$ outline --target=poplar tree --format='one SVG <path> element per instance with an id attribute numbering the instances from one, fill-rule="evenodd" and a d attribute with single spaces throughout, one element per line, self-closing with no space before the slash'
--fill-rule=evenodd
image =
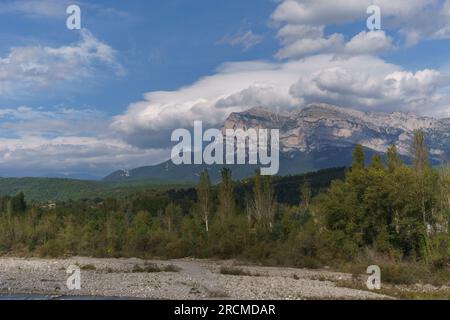
<path id="1" fill-rule="evenodd" d="M 353 153 L 352 170 L 357 170 L 366 168 L 365 167 L 365 157 L 364 153 L 363 146 L 359 144 L 357 144 Z"/>
<path id="2" fill-rule="evenodd" d="M 402 160 L 398 154 L 397 149 L 395 145 L 391 145 L 387 150 L 387 165 L 389 172 L 393 172 L 394 171 L 402 165 Z"/>
<path id="3" fill-rule="evenodd" d="M 205 225 L 205 231 L 209 233 L 209 224 L 210 216 L 212 209 L 212 194 L 210 178 L 207 169 L 201 173 L 199 186 L 198 189 L 198 202 L 200 213 L 201 218 Z"/>
<path id="4" fill-rule="evenodd" d="M 256 222 L 260 226 L 271 231 L 273 226 L 276 210 L 276 203 L 270 175 L 262 177 L 259 170 L 256 171 L 254 186 L 254 195 L 250 205 L 249 212 L 251 216 Z"/>
<path id="5" fill-rule="evenodd" d="M 180 206 L 173 204 L 175 203 L 170 203 L 165 209 L 162 217 L 162 221 L 168 232 L 171 233 L 176 222 L 181 215 L 181 210 Z"/>
<path id="6" fill-rule="evenodd" d="M 231 170 L 228 168 L 223 168 L 221 172 L 222 179 L 219 188 L 219 214 L 222 219 L 224 219 L 234 213 L 235 209 L 234 189 L 233 182 L 231 176 Z"/>

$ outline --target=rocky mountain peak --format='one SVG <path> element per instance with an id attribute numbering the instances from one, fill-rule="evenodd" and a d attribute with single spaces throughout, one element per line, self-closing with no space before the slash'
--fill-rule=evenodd
<path id="1" fill-rule="evenodd" d="M 280 129 L 280 144 L 282 152 L 307 152 L 324 150 L 330 147 L 350 147 L 358 143 L 377 152 L 385 152 L 389 145 L 395 144 L 401 154 L 408 155 L 410 146 L 415 130 L 421 129 L 425 131 L 430 149 L 430 154 L 436 158 L 448 157 L 450 153 L 450 119 L 436 119 L 429 117 L 420 116 L 410 113 L 395 112 L 391 113 L 375 112 L 366 112 L 325 104 L 314 103 L 305 107 L 286 112 L 277 113 L 261 107 L 255 108 L 239 113 L 232 113 L 225 122 L 224 129 L 244 129 L 255 128 Z"/>

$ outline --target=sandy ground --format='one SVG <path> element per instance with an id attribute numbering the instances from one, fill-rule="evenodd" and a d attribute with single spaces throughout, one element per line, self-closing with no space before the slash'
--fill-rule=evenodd
<path id="1" fill-rule="evenodd" d="M 383 299 L 388 297 L 371 292 L 339 287 L 334 282 L 351 279 L 351 275 L 323 270 L 309 270 L 303 269 L 236 265 L 231 261 L 220 261 L 187 259 L 163 261 L 146 261 L 138 259 L 103 259 L 79 257 L 66 259 L 42 259 L 0 258 L 0 294 L 11 295 L 33 294 L 55 296 L 73 295 L 80 296 L 92 296 L 123 297 L 153 299 Z M 66 283 L 68 276 L 66 269 L 71 265 L 78 265 L 81 269 L 81 290 L 68 290 Z M 151 272 L 136 270 L 136 266 L 143 268 L 150 262 L 162 268 L 169 265 L 177 267 L 178 271 L 172 272 Z M 252 275 L 233 275 L 221 274 L 221 267 L 231 267 L 246 271 Z"/>

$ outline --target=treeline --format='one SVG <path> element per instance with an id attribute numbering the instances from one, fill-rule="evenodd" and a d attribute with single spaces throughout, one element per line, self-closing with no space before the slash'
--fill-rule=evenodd
<path id="1" fill-rule="evenodd" d="M 2 201 L 0 221 L 0 253 L 35 254 L 43 256 L 82 255 L 105 257 L 160 257 L 171 258 L 191 256 L 200 257 L 236 258 L 265 263 L 312 267 L 335 264 L 374 254 L 396 261 L 418 261 L 443 269 L 449 262 L 449 209 L 450 180 L 448 168 L 433 169 L 428 162 L 428 153 L 423 133 L 418 131 L 411 149 L 413 165 L 408 166 L 403 163 L 394 146 L 390 147 L 385 161 L 379 156 L 373 157 L 370 165 L 366 166 L 362 146 L 356 146 L 352 167 L 341 180 L 336 180 L 326 191 L 323 185 L 327 178 L 321 177 L 321 183 L 304 178 L 295 185 L 296 194 L 292 196 L 292 180 L 283 180 L 286 188 L 280 187 L 280 178 L 262 176 L 257 172 L 254 178 L 240 183 L 233 182 L 230 169 L 223 169 L 221 183 L 216 187 L 212 186 L 207 171 L 202 172 L 198 189 L 172 190 L 168 194 L 142 193 L 123 199 L 112 198 L 58 203 L 55 208 L 47 208 L 34 204 L 27 207 L 22 194 Z M 286 201 L 286 193 L 291 195 Z"/>

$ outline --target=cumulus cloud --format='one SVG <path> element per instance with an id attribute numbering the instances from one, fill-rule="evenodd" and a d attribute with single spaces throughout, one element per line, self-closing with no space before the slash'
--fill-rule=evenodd
<path id="1" fill-rule="evenodd" d="M 16 98 L 21 95 L 37 89 L 42 89 L 63 82 L 79 82 L 93 76 L 99 66 L 110 67 L 119 73 L 123 72 L 122 68 L 116 59 L 116 52 L 108 45 L 98 40 L 87 30 L 81 31 L 81 40 L 77 43 L 71 45 L 58 47 L 44 47 L 38 46 L 20 47 L 12 48 L 8 55 L 0 59 L 0 94 L 5 96 L 13 93 Z"/>
<path id="2" fill-rule="evenodd" d="M 385 32 L 380 30 L 378 31 L 373 31 L 369 32 L 363 31 L 352 38 L 345 46 L 343 50 L 343 53 L 351 54 L 355 55 L 360 54 L 373 54 L 385 52 L 394 49 L 393 41 L 391 37 L 387 36 Z"/>
<path id="3" fill-rule="evenodd" d="M 347 106 L 356 106 L 360 109 L 367 110 L 390 111 L 394 109 L 400 111 L 412 111 L 422 114 L 428 114 L 440 111 L 447 99 L 438 93 L 439 89 L 446 87 L 450 84 L 449 79 L 435 70 L 424 70 L 413 73 L 401 70 L 394 66 L 390 66 L 379 60 L 373 60 L 350 59 L 342 61 L 335 65 L 323 68 L 309 75 L 300 77 L 299 81 L 291 87 L 291 94 L 296 97 L 304 99 L 305 103 L 309 103 L 318 101 Z M 379 66 L 383 71 L 376 70 Z M 367 66 L 370 62 L 371 67 Z"/>
<path id="4" fill-rule="evenodd" d="M 175 91 L 146 93 L 144 100 L 130 105 L 127 112 L 114 118 L 112 128 L 125 137 L 127 141 L 135 145 L 146 146 L 158 146 L 169 143 L 171 130 L 181 127 L 189 128 L 195 120 L 203 120 L 207 126 L 220 126 L 231 112 L 241 111 L 256 106 L 262 106 L 273 109 L 282 108 L 286 109 L 303 106 L 311 102 L 326 102 L 363 110 L 382 111 L 394 110 L 403 111 L 412 111 L 422 114 L 436 114 L 441 112 L 446 97 L 440 95 L 439 91 L 449 85 L 449 79 L 435 70 L 425 70 L 410 72 L 374 56 L 362 55 L 337 58 L 332 54 L 310 56 L 300 60 L 293 60 L 282 63 L 229 63 L 220 68 L 217 74 L 204 78 L 193 84 Z"/>
<path id="5" fill-rule="evenodd" d="M 288 44 L 277 52 L 276 57 L 280 59 L 295 58 L 300 58 L 309 55 L 314 54 L 334 52 L 336 53 L 342 51 L 344 47 L 344 39 L 343 35 L 339 34 L 334 34 L 328 37 L 310 38 L 300 39 Z"/>
<path id="6" fill-rule="evenodd" d="M 264 36 L 256 34 L 251 30 L 240 30 L 237 34 L 231 35 L 227 35 L 220 40 L 219 39 L 218 44 L 225 44 L 229 45 L 233 47 L 237 46 L 241 46 L 242 47 L 244 51 L 246 51 L 258 44 L 262 42 Z"/>
<path id="7" fill-rule="evenodd" d="M 63 173 L 68 175 L 81 173 L 104 176 L 119 168 L 128 169 L 145 164 L 154 164 L 166 159 L 170 155 L 170 150 L 158 149 L 142 149 L 131 146 L 119 140 L 88 137 L 60 137 L 52 139 L 46 139 L 42 137 L 27 137 L 27 139 L 0 138 L 0 174 L 8 176 L 45 175 L 49 173 Z"/>
<path id="8" fill-rule="evenodd" d="M 276 26 L 280 27 L 278 37 L 283 45 L 276 57 L 283 59 L 301 57 L 308 54 L 330 52 L 352 54 L 375 54 L 393 49 L 392 39 L 387 34 L 388 30 L 403 37 L 405 46 L 412 46 L 422 40 L 431 39 L 448 39 L 450 35 L 450 0 L 440 1 L 434 1 L 420 0 L 407 2 L 403 1 L 381 0 L 376 1 L 368 0 L 348 0 L 326 1 L 304 0 L 283 0 L 272 15 L 271 19 Z M 363 30 L 367 18 L 366 9 L 373 4 L 378 5 L 381 9 L 383 31 L 373 32 L 362 32 L 346 43 L 343 34 L 326 35 L 324 31 L 326 26 L 341 25 L 360 21 Z"/>
<path id="9" fill-rule="evenodd" d="M 299 104 L 289 93 L 289 86 L 298 79 L 297 69 L 289 69 L 286 65 L 261 62 L 224 63 L 215 75 L 204 78 L 189 86 L 181 88 L 177 91 L 163 92 L 152 92 L 145 94 L 144 100 L 131 104 L 125 113 L 114 118 L 112 128 L 126 138 L 129 142 L 137 145 L 152 146 L 160 144 L 167 145 L 172 129 L 182 127 L 190 127 L 194 120 L 203 120 L 206 126 L 215 126 L 224 121 L 230 112 L 241 111 L 253 106 L 264 106 L 270 108 L 280 107 L 280 103 L 292 107 Z"/>

